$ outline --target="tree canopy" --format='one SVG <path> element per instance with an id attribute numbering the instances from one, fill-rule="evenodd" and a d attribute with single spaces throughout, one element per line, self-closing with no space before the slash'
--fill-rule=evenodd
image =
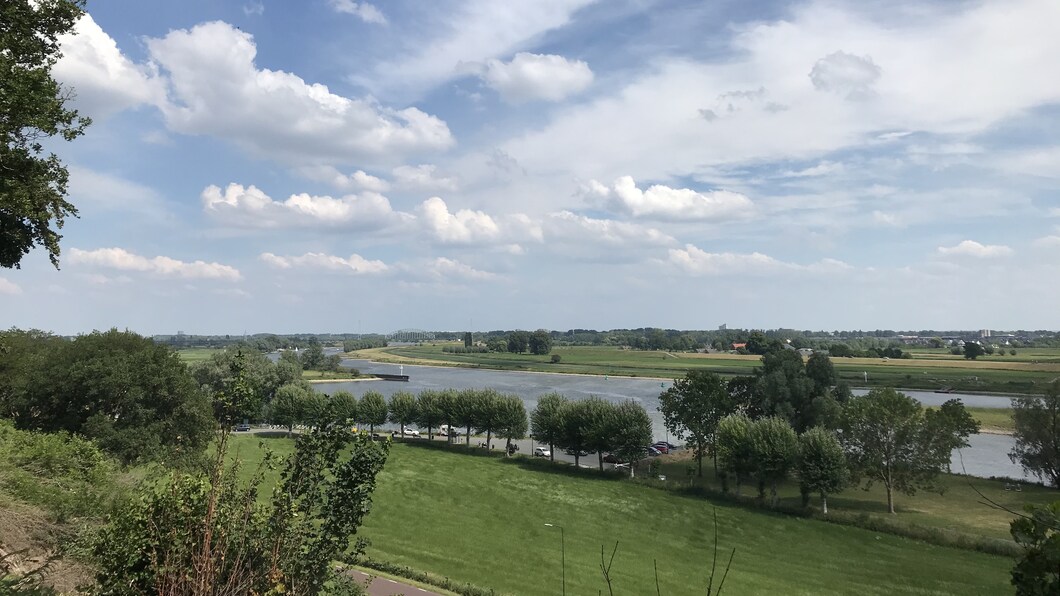
<path id="1" fill-rule="evenodd" d="M 1020 464 L 1024 470 L 1050 483 L 1056 487 L 1060 487 L 1060 381 L 1054 381 L 1048 386 L 1045 396 L 1031 396 L 1012 399 L 1015 444 L 1010 454 L 1012 461 Z"/>
<path id="2" fill-rule="evenodd" d="M 700 370 L 691 370 L 681 379 L 676 379 L 671 387 L 661 394 L 659 400 L 659 410 L 663 414 L 665 427 L 680 440 L 687 437 L 694 450 L 698 465 L 698 474 L 702 478 L 702 460 L 708 449 L 715 451 L 715 435 L 719 421 L 735 411 L 735 404 L 729 393 L 726 383 L 716 373 Z"/>

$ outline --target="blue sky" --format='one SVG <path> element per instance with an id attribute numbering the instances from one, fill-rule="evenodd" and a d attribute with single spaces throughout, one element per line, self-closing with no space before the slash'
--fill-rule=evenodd
<path id="1" fill-rule="evenodd" d="M 350 0 L 153 2 L 100 0 L 90 3 L 53 74 L 76 92 L 75 106 L 96 121 L 82 139 L 53 146 L 71 170 L 70 198 L 82 215 L 65 226 L 60 272 L 37 250 L 16 270 L 0 270 L 0 324 L 73 333 L 115 326 L 145 333 L 382 332 L 407 327 L 434 329 L 729 327 L 835 329 L 1060 328 L 1057 293 L 1060 274 L 1060 38 L 1060 4 L 1052 0 L 957 2 L 714 2 L 651 0 L 468 0 L 356 2 Z"/>

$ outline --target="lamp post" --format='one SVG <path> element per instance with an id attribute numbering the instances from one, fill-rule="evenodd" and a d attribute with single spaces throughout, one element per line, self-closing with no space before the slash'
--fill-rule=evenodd
<path id="1" fill-rule="evenodd" d="M 561 570 L 562 594 L 565 596 L 565 547 L 564 530 L 562 526 L 555 525 L 551 523 L 545 523 L 545 527 L 555 527 L 559 528 L 561 535 Z"/>

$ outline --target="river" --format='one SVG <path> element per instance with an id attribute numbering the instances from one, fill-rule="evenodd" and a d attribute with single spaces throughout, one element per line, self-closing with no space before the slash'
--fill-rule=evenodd
<path id="1" fill-rule="evenodd" d="M 418 392 L 427 389 L 445 389 L 492 388 L 498 391 L 520 395 L 529 411 L 535 407 L 540 396 L 555 391 L 575 400 L 595 396 L 614 402 L 631 399 L 643 405 L 652 419 L 655 438 L 676 442 L 664 428 L 662 417 L 658 410 L 658 396 L 673 383 L 656 379 L 587 375 L 573 375 L 493 370 L 485 369 L 386 364 L 363 360 L 344 359 L 342 365 L 355 368 L 365 374 L 382 373 L 409 375 L 409 382 L 371 381 L 320 383 L 314 386 L 326 394 L 342 389 L 359 396 L 371 389 L 388 396 L 398 391 Z M 982 477 L 999 476 L 1028 479 L 1020 467 L 1007 457 L 1014 443 L 1013 438 L 1005 435 L 979 434 L 969 438 L 970 446 L 953 454 L 952 471 Z M 1011 404 L 1006 397 L 952 393 L 947 394 L 919 391 L 904 392 L 927 405 L 939 405 L 950 399 L 959 399 L 969 407 L 1005 408 Z M 862 395 L 866 390 L 855 390 Z"/>

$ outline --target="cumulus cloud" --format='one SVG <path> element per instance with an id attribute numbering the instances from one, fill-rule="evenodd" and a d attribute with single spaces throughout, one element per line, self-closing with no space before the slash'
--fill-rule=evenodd
<path id="1" fill-rule="evenodd" d="M 366 190 L 376 192 L 384 192 L 390 189 L 390 185 L 386 180 L 367 173 L 362 170 L 358 170 L 350 174 L 344 174 L 334 166 L 326 165 L 311 165 L 298 168 L 298 172 L 309 179 L 327 183 L 340 190 Z"/>
<path id="2" fill-rule="evenodd" d="M 480 242 L 491 243 L 501 238 L 501 228 L 493 218 L 484 212 L 465 209 L 458 210 L 455 214 L 450 212 L 444 200 L 439 197 L 431 197 L 422 203 L 419 210 L 425 227 L 440 241 L 444 243 L 461 244 L 468 244 Z"/>
<path id="3" fill-rule="evenodd" d="M 104 248 L 93 250 L 84 250 L 73 247 L 67 260 L 68 263 L 94 266 L 125 271 L 143 272 L 166 278 L 236 281 L 241 279 L 240 271 L 232 267 L 214 262 L 206 262 L 199 260 L 192 262 L 186 262 L 163 256 L 149 258 L 138 255 L 121 248 Z"/>
<path id="4" fill-rule="evenodd" d="M 368 23 L 381 24 L 386 24 L 387 20 L 383 14 L 378 8 L 371 4 L 366 2 L 355 2 L 352 0 L 329 0 L 329 3 L 335 12 L 353 15 Z"/>
<path id="5" fill-rule="evenodd" d="M 849 99 L 858 99 L 870 97 L 874 93 L 873 86 L 881 76 L 883 70 L 868 56 L 859 56 L 841 51 L 837 51 L 826 56 L 817 61 L 810 72 L 809 76 L 815 88 L 822 91 L 837 93 Z"/>
<path id="6" fill-rule="evenodd" d="M 62 55 L 51 71 L 57 80 L 75 91 L 74 105 L 85 115 L 100 118 L 121 110 L 145 104 L 156 104 L 165 96 L 164 83 L 150 66 L 137 65 L 122 54 L 114 40 L 86 13 L 78 21 L 71 32 L 59 37 Z"/>
<path id="7" fill-rule="evenodd" d="M 954 246 L 950 247 L 938 247 L 937 253 L 948 256 L 961 256 L 977 258 L 988 258 L 1010 256 L 1015 252 L 1010 247 L 1002 245 L 984 245 L 978 242 L 971 240 L 965 240 Z"/>
<path id="8" fill-rule="evenodd" d="M 687 274 L 696 275 L 722 275 L 737 274 L 756 275 L 786 272 L 835 273 L 853 270 L 849 264 L 835 259 L 825 259 L 810 265 L 802 265 L 780 261 L 767 255 L 757 252 L 746 254 L 725 252 L 721 253 L 710 253 L 688 243 L 683 249 L 669 249 L 669 262 Z"/>
<path id="9" fill-rule="evenodd" d="M 283 201 L 276 201 L 255 186 L 246 187 L 232 182 L 223 190 L 216 185 L 206 186 L 201 195 L 204 210 L 220 221 L 235 226 L 268 228 L 321 226 L 326 227 L 344 227 L 360 229 L 379 229 L 398 225 L 413 218 L 408 214 L 394 211 L 388 199 L 381 194 L 370 192 L 336 198 L 329 196 L 315 196 L 304 193 L 294 194 Z"/>
<path id="10" fill-rule="evenodd" d="M 490 272 L 479 270 L 459 261 L 444 257 L 438 257 L 427 265 L 426 269 L 432 277 L 438 280 L 465 280 L 470 281 L 495 279 L 496 275 Z"/>
<path id="11" fill-rule="evenodd" d="M 456 177 L 441 175 L 434 164 L 423 164 L 415 166 L 404 165 L 394 168 L 392 172 L 395 185 L 402 189 L 417 190 L 441 190 L 454 191 L 459 187 Z"/>
<path id="12" fill-rule="evenodd" d="M 259 68 L 255 63 L 257 50 L 252 36 L 223 22 L 210 22 L 185 30 L 174 30 L 162 38 L 146 40 L 150 56 L 166 74 L 169 84 L 168 99 L 160 105 L 169 128 L 185 134 L 208 134 L 227 138 L 256 153 L 296 163 L 319 161 L 338 163 L 356 159 L 388 159 L 400 154 L 447 148 L 454 142 L 445 122 L 415 108 L 397 110 L 384 107 L 371 99 L 350 98 L 334 94 L 325 85 L 308 83 L 292 73 Z"/>
<path id="13" fill-rule="evenodd" d="M 575 243 L 581 245 L 603 244 L 611 247 L 644 246 L 660 246 L 676 244 L 675 239 L 659 230 L 632 223 L 606 219 L 598 219 L 576 214 L 569 211 L 561 211 L 550 215 L 546 222 L 545 235 L 549 242 L 557 241 Z"/>
<path id="14" fill-rule="evenodd" d="M 0 276 L 0 295 L 17 295 L 22 293 L 22 290 L 20 286 Z"/>
<path id="15" fill-rule="evenodd" d="M 357 254 L 353 254 L 346 258 L 320 253 L 309 252 L 299 256 L 279 256 L 272 253 L 264 253 L 260 255 L 260 259 L 271 267 L 282 269 L 322 269 L 347 272 L 357 275 L 367 275 L 385 273 L 390 269 L 385 263 L 379 260 L 369 260 Z"/>
<path id="16" fill-rule="evenodd" d="M 643 191 L 639 189 L 631 176 L 622 176 L 609 188 L 593 180 L 588 189 L 592 196 L 604 198 L 610 209 L 638 218 L 672 221 L 700 221 L 733 218 L 748 215 L 754 208 L 752 201 L 742 194 L 723 190 L 700 192 L 689 189 L 677 189 L 661 185 L 654 185 Z"/>
<path id="17" fill-rule="evenodd" d="M 594 75 L 586 62 L 578 60 L 573 61 L 557 55 L 544 55 L 519 52 L 507 63 L 494 59 L 487 61 L 481 69 L 479 75 L 488 86 L 499 92 L 506 101 L 516 103 L 539 100 L 556 102 L 583 91 L 592 83 Z"/>

